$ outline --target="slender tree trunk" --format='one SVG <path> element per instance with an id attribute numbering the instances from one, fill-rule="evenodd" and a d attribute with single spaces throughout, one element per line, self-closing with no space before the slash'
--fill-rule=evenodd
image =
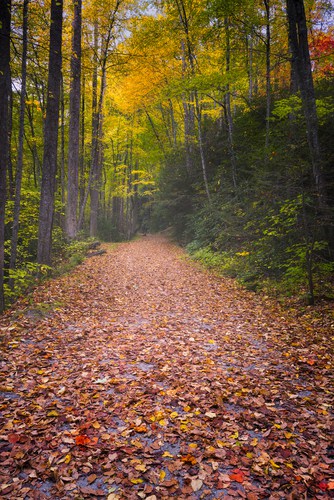
<path id="1" fill-rule="evenodd" d="M 41 162 L 36 144 L 36 137 L 33 118 L 31 111 L 29 107 L 26 108 L 31 134 L 31 145 L 29 146 L 31 150 L 33 158 L 34 170 L 34 182 L 36 188 L 40 183 L 41 175 Z M 26 139 L 29 145 L 29 139 L 28 141 L 26 136 Z"/>
<path id="2" fill-rule="evenodd" d="M 265 153 L 267 159 L 268 157 L 269 138 L 270 130 L 270 124 L 271 102 L 271 38 L 270 15 L 270 0 L 264 0 L 265 9 L 266 13 L 266 39 L 265 43 L 266 51 L 266 124 L 265 147 Z"/>
<path id="3" fill-rule="evenodd" d="M 28 8 L 29 0 L 24 0 L 23 7 L 23 35 L 21 75 L 22 76 L 21 85 L 20 105 L 19 126 L 18 149 L 16 175 L 15 192 L 14 213 L 14 217 L 12 231 L 10 265 L 10 269 L 14 270 L 16 266 L 19 222 L 21 203 L 21 190 L 23 167 L 24 137 L 25 108 L 26 96 L 27 63 L 27 44 L 28 22 Z M 12 289 L 14 285 L 14 280 L 11 278 L 9 282 Z"/>
<path id="4" fill-rule="evenodd" d="M 79 207 L 81 207 L 83 203 L 85 192 L 85 107 L 86 109 L 85 102 L 85 77 L 83 77 L 82 87 L 83 86 L 82 92 L 81 103 L 81 135 L 80 158 L 80 171 L 79 192 Z M 77 230 L 81 229 L 78 220 L 77 226 Z"/>
<path id="5" fill-rule="evenodd" d="M 98 88 L 97 90 L 98 82 L 98 26 L 95 22 L 94 29 L 94 54 L 93 69 L 92 92 L 92 135 L 91 158 L 90 192 L 90 236 L 97 236 L 97 222 L 98 200 L 98 183 L 99 179 L 98 172 L 99 167 L 98 162 L 99 156 L 98 152 L 99 118 L 97 96 Z"/>
<path id="6" fill-rule="evenodd" d="M 80 124 L 80 101 L 81 97 L 80 93 L 81 83 L 81 50 L 82 0 L 73 0 L 74 10 L 72 44 L 71 69 L 70 107 L 69 137 L 68 154 L 68 186 L 66 212 L 66 232 L 68 237 L 72 239 L 76 237 L 77 229 L 78 184 L 79 180 L 79 156 Z"/>
<path id="7" fill-rule="evenodd" d="M 51 265 L 52 229 L 54 210 L 54 202 L 56 179 L 59 109 L 62 55 L 61 56 L 62 44 L 62 30 L 63 0 L 52 0 L 51 7 L 50 43 L 49 56 L 48 93 L 44 131 L 44 150 L 42 179 L 39 224 L 37 256 L 37 260 L 39 264 Z"/>
<path id="8" fill-rule="evenodd" d="M 6 191 L 6 183 L 7 167 L 9 148 L 8 123 L 8 104 L 11 84 L 10 79 L 10 34 L 11 12 L 11 0 L 0 0 L 0 145 L 1 143 L 0 152 L 0 313 L 3 312 L 5 306 L 4 289 L 4 239 L 5 219 Z"/>
<path id="9" fill-rule="evenodd" d="M 192 100 L 184 93 L 182 96 L 182 102 L 184 114 L 184 131 L 185 151 L 185 155 L 186 169 L 189 177 L 191 177 L 193 170 L 193 153 L 194 131 L 195 130 L 194 123 L 194 113 L 193 106 L 190 101 Z M 182 53 L 182 69 L 183 77 L 186 77 L 187 70 L 186 49 L 183 41 L 181 45 Z"/>
<path id="10" fill-rule="evenodd" d="M 195 98 L 196 110 L 197 120 L 198 134 L 199 146 L 201 162 L 203 178 L 205 189 L 206 195 L 209 203 L 211 203 L 211 196 L 210 194 L 207 173 L 207 169 L 205 156 L 204 149 L 202 129 L 201 118 L 201 111 L 197 93 L 195 93 Z"/>
<path id="11" fill-rule="evenodd" d="M 231 98 L 229 78 L 230 78 L 231 55 L 230 38 L 230 29 L 228 17 L 224 19 L 226 43 L 226 49 L 225 60 L 227 81 L 224 99 L 225 105 L 224 107 L 227 126 L 228 138 L 228 146 L 231 165 L 232 174 L 232 178 L 234 189 L 237 189 L 237 174 L 236 157 L 234 148 L 233 129 L 233 122 L 231 108 Z"/>
<path id="12" fill-rule="evenodd" d="M 153 120 L 151 116 L 148 112 L 146 108 L 147 107 L 144 107 L 145 113 L 151 126 L 153 132 L 159 146 L 165 158 L 166 158 L 166 154 L 164 146 L 162 141 L 156 128 Z"/>
<path id="13" fill-rule="evenodd" d="M 248 61 L 247 68 L 249 85 L 248 94 L 249 100 L 250 102 L 253 98 L 253 92 L 254 94 L 253 87 L 253 33 L 251 32 L 248 37 L 247 40 L 247 45 Z"/>
<path id="14" fill-rule="evenodd" d="M 170 116 L 171 122 L 172 131 L 173 143 L 176 148 L 177 145 L 177 124 L 175 120 L 173 104 L 171 99 L 169 99 Z"/>
<path id="15" fill-rule="evenodd" d="M 11 86 L 10 93 L 9 103 L 8 122 L 8 135 L 9 139 L 8 160 L 7 165 L 8 163 L 8 198 L 13 201 L 15 190 L 15 183 L 13 170 L 13 166 L 11 148 L 12 141 L 13 123 L 13 90 Z M 11 75 L 10 78 L 11 80 Z"/>
<path id="16" fill-rule="evenodd" d="M 63 73 L 61 77 L 60 110 L 60 127 L 61 137 L 60 144 L 61 142 L 60 151 L 60 187 L 61 201 L 63 208 L 65 205 L 65 101 L 64 88 L 64 84 Z M 64 229 L 64 218 L 62 214 L 59 217 L 59 222 L 60 226 Z"/>
<path id="17" fill-rule="evenodd" d="M 310 56 L 309 51 L 307 27 L 304 4 L 303 0 L 286 0 L 288 20 L 289 36 L 290 49 L 292 53 L 292 63 L 294 70 L 298 75 L 298 81 L 301 94 L 306 125 L 308 143 L 312 167 L 314 181 L 318 197 L 319 206 L 324 209 L 327 205 L 326 181 L 321 166 L 321 155 L 318 130 L 318 121 L 315 96 Z"/>

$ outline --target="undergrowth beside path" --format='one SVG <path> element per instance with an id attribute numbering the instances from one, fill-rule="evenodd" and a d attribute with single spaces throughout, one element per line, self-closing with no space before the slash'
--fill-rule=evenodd
<path id="1" fill-rule="evenodd" d="M 333 400 L 333 324 L 303 316 L 288 316 L 275 304 L 237 286 L 234 281 L 213 276 L 188 260 L 180 249 L 158 236 L 150 236 L 110 248 L 106 254 L 88 259 L 71 273 L 42 285 L 35 290 L 32 303 L 25 299 L 1 318 L 0 327 L 2 357 L 0 367 L 1 428 L 0 433 L 0 497 L 6 499 L 170 499 L 318 499 L 334 498 L 332 406 Z"/>

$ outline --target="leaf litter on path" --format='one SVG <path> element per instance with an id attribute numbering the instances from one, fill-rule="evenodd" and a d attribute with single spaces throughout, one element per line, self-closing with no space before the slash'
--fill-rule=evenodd
<path id="1" fill-rule="evenodd" d="M 245 291 L 231 280 L 214 277 L 185 259 L 182 251 L 159 236 L 151 236 L 115 247 L 104 255 L 87 260 L 73 272 L 37 288 L 34 293 L 34 304 L 47 304 L 48 315 L 31 315 L 28 310 L 37 309 L 24 300 L 1 318 L 0 406 L 1 410 L 0 453 L 0 497 L 7 499 L 72 499 L 91 498 L 122 499 L 267 499 L 334 498 L 332 403 L 332 356 L 333 326 L 291 317 L 272 302 Z"/>

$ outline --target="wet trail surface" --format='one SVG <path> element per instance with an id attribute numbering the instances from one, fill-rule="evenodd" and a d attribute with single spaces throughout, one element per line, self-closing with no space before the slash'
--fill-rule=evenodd
<path id="1" fill-rule="evenodd" d="M 149 236 L 132 242 L 107 247 L 107 254 L 88 259 L 73 272 L 37 288 L 30 304 L 24 301 L 1 318 L 0 406 L 1 410 L 0 453 L 0 498 L 25 499 L 78 499 L 91 498 L 122 499 L 269 499 L 334 498 L 332 403 L 333 395 L 331 381 L 332 358 L 325 332 L 311 324 L 285 317 L 275 305 L 242 289 L 232 281 L 213 276 L 187 260 L 183 252 L 160 236 Z"/>

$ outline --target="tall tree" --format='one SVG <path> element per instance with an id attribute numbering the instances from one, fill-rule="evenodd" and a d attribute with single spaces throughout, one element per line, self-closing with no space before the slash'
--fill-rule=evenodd
<path id="1" fill-rule="evenodd" d="M 304 0 L 286 0 L 287 9 L 290 49 L 292 53 L 293 62 L 292 67 L 296 72 L 298 76 L 298 82 L 301 93 L 307 132 L 307 136 L 315 184 L 319 200 L 319 205 L 323 207 L 326 205 L 326 187 L 325 178 L 321 166 L 321 155 L 318 128 L 318 120 L 315 95 L 308 40 L 308 34 L 304 3 Z"/>
<path id="2" fill-rule="evenodd" d="M 11 0 L 0 0 L 0 145 L 1 143 L 0 152 L 0 313 L 4 310 L 5 303 L 4 296 L 4 240 L 5 218 L 6 188 L 6 179 L 9 150 L 8 117 L 8 104 L 10 93 L 10 34 L 11 12 Z"/>
<path id="3" fill-rule="evenodd" d="M 17 256 L 17 250 L 21 201 L 21 191 L 23 167 L 24 137 L 25 110 L 26 106 L 26 91 L 27 69 L 27 60 L 28 8 L 29 0 L 24 0 L 23 5 L 23 25 L 22 34 L 23 38 L 22 43 L 21 87 L 20 104 L 19 129 L 17 162 L 15 188 L 14 215 L 11 244 L 10 269 L 15 269 Z M 14 282 L 11 278 L 10 283 L 13 288 Z"/>
<path id="4" fill-rule="evenodd" d="M 63 13 L 63 0 L 52 0 L 51 9 L 50 41 L 49 54 L 48 87 L 46 113 L 44 129 L 44 149 L 41 193 L 39 223 L 37 257 L 38 264 L 51 264 L 52 235 L 52 230 L 54 210 L 54 199 L 56 183 L 57 159 L 58 131 L 62 57 L 62 35 Z"/>
<path id="5" fill-rule="evenodd" d="M 75 238 L 77 231 L 77 216 L 78 194 L 79 160 L 80 103 L 81 96 L 80 92 L 81 68 L 81 41 L 82 19 L 82 0 L 73 0 L 74 10 L 72 44 L 71 70 L 70 105 L 69 139 L 68 150 L 68 186 L 66 212 L 66 230 L 68 238 Z"/>

